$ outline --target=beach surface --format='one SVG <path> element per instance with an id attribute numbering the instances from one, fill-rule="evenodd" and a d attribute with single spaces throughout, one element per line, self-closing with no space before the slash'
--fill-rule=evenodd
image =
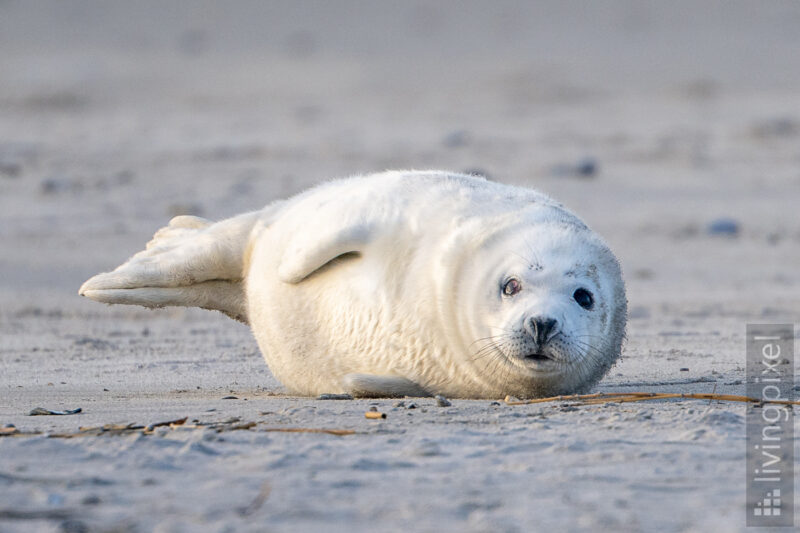
<path id="1" fill-rule="evenodd" d="M 744 394 L 746 323 L 800 323 L 800 5 L 795 2 L 627 2 L 579 3 L 477 2 L 193 3 L 40 2 L 4 1 L 0 7 L 0 427 L 13 425 L 21 435 L 0 436 L 0 531 L 122 532 L 223 531 L 745 531 L 745 406 L 711 401 L 660 401 L 579 406 L 566 402 L 514 406 L 498 401 L 455 400 L 445 408 L 432 399 L 334 401 L 292 397 L 271 376 L 247 327 L 214 313 L 191 309 L 156 310 L 100 305 L 76 295 L 82 282 L 125 261 L 174 215 L 191 214 L 217 219 L 252 210 L 331 178 L 395 168 L 432 168 L 482 173 L 490 179 L 537 188 L 564 203 L 604 237 L 622 262 L 629 299 L 628 340 L 621 360 L 595 390 Z M 82 411 L 71 415 L 29 416 L 37 408 Z M 364 418 L 373 407 L 387 418 Z"/>

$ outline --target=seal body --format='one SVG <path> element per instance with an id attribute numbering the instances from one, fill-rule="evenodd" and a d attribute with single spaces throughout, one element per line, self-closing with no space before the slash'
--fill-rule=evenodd
<path id="1" fill-rule="evenodd" d="M 159 232 L 147 248 L 115 271 L 90 279 L 80 293 L 101 301 L 152 306 L 191 305 L 220 310 L 249 323 L 272 372 L 288 388 L 297 394 L 346 393 L 368 396 L 443 394 L 450 397 L 497 398 L 508 394 L 525 397 L 582 392 L 594 385 L 618 358 L 624 337 L 626 302 L 619 263 L 600 238 L 564 207 L 536 191 L 490 182 L 477 177 L 439 172 L 389 172 L 329 182 L 256 212 L 215 223 L 181 216 Z"/>

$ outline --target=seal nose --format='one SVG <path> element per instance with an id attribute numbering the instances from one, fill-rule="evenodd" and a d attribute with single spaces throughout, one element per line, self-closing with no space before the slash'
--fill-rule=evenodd
<path id="1" fill-rule="evenodd" d="M 536 340 L 538 346 L 542 346 L 548 342 L 558 331 L 558 324 L 557 320 L 549 317 L 544 317 L 538 316 L 529 318 L 525 323 L 525 327 L 528 334 Z"/>

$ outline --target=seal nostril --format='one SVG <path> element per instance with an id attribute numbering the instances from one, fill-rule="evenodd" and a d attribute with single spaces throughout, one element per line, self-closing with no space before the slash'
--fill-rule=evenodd
<path id="1" fill-rule="evenodd" d="M 526 323 L 526 329 L 530 335 L 534 338 L 539 346 L 541 346 L 548 342 L 557 331 L 557 327 L 558 323 L 556 319 L 545 317 L 530 317 Z"/>

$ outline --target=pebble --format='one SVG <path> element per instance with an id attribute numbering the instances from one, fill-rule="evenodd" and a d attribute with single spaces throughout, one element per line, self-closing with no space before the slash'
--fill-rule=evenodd
<path id="1" fill-rule="evenodd" d="M 688 372 L 689 370 L 689 368 L 685 367 L 680 368 L 680 371 L 683 372 Z"/>
<path id="2" fill-rule="evenodd" d="M 596 160 L 592 158 L 585 158 L 578 163 L 576 167 L 576 172 L 579 176 L 590 177 L 595 175 L 598 169 L 598 166 Z"/>
<path id="3" fill-rule="evenodd" d="M 40 192 L 45 195 L 56 194 L 66 192 L 74 188 L 75 188 L 74 184 L 65 178 L 57 177 L 50 177 L 52 178 L 47 178 L 41 181 L 40 186 Z"/>
<path id="4" fill-rule="evenodd" d="M 551 173 L 553 176 L 560 177 L 569 177 L 590 178 L 595 176 L 599 170 L 599 165 L 596 159 L 591 157 L 585 157 L 570 165 L 565 163 L 556 165 L 552 168 Z"/>
<path id="5" fill-rule="evenodd" d="M 81 504 L 84 505 L 96 505 L 102 502 L 99 496 L 95 495 L 88 495 L 81 500 Z"/>
<path id="6" fill-rule="evenodd" d="M 443 142 L 444 146 L 448 148 L 455 148 L 465 146 L 469 141 L 469 135 L 467 131 L 461 130 L 456 130 L 449 133 L 444 137 Z"/>
<path id="7" fill-rule="evenodd" d="M 405 408 L 410 409 L 416 409 L 417 407 L 417 405 L 413 402 L 411 402 L 405 406 L 407 407 Z"/>
<path id="8" fill-rule="evenodd" d="M 352 400 L 353 396 L 349 394 L 341 394 L 326 393 L 320 394 L 317 398 L 317 400 Z"/>
<path id="9" fill-rule="evenodd" d="M 435 398 L 437 406 L 442 407 L 447 407 L 452 405 L 452 403 L 445 397 L 441 395 L 436 395 Z"/>
<path id="10" fill-rule="evenodd" d="M 712 221 L 707 227 L 707 231 L 710 235 L 727 236 L 738 236 L 740 229 L 740 225 L 736 220 L 729 218 L 719 218 Z"/>

